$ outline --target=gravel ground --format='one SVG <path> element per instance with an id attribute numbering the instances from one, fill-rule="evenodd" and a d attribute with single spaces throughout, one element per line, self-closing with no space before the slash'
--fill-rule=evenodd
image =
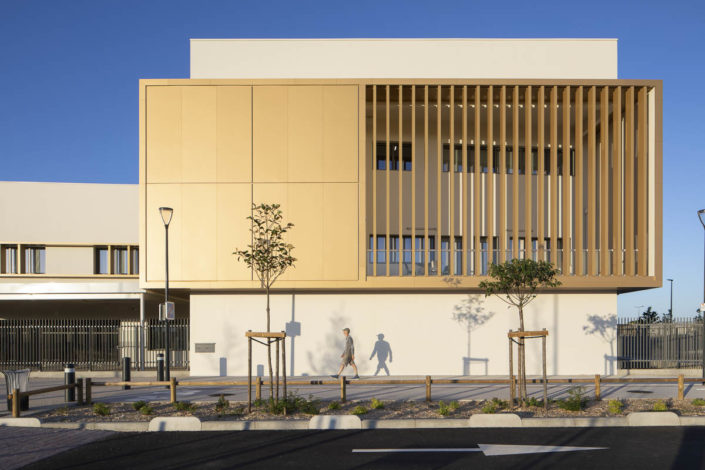
<path id="1" fill-rule="evenodd" d="M 251 413 L 247 413 L 247 403 L 239 402 L 230 402 L 226 408 L 217 408 L 215 403 L 194 403 L 189 411 L 178 411 L 173 404 L 161 402 L 149 402 L 152 412 L 148 414 L 143 414 L 133 408 L 132 403 L 113 403 L 109 405 L 110 413 L 105 416 L 97 415 L 91 406 L 57 408 L 34 416 L 45 422 L 105 422 L 128 421 L 148 421 L 155 417 L 172 416 L 195 416 L 202 420 L 268 420 L 272 419 L 301 420 L 309 419 L 311 415 L 301 412 L 291 413 L 285 416 L 272 414 L 260 406 L 254 407 Z M 483 413 L 491 400 L 451 402 L 443 405 L 450 406 L 445 416 L 440 413 L 442 402 L 404 401 L 382 401 L 382 408 L 374 409 L 371 400 L 340 403 L 315 401 L 314 406 L 320 414 L 331 415 L 340 415 L 351 414 L 356 407 L 363 407 L 368 411 L 360 416 L 366 419 L 419 419 L 468 418 L 473 414 Z M 574 417 L 623 416 L 629 413 L 639 411 L 653 411 L 655 402 L 664 402 L 669 411 L 688 416 L 705 416 L 705 406 L 694 405 L 690 400 L 627 399 L 620 402 L 624 405 L 620 413 L 610 413 L 608 400 L 596 401 L 588 401 L 582 411 L 569 411 L 560 408 L 556 402 L 550 402 L 547 411 L 537 406 L 506 408 L 506 402 L 501 403 L 496 412 L 512 412 L 524 417 Z M 331 403 L 335 403 L 336 409 L 330 409 Z"/>

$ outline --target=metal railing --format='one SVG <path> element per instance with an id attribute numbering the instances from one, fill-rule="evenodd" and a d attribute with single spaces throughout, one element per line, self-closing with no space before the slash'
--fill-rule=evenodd
<path id="1" fill-rule="evenodd" d="M 157 354 L 164 353 L 165 330 L 163 322 L 148 319 L 142 328 L 139 321 L 100 319 L 29 319 L 25 320 L 0 320 L 0 368 L 7 369 L 27 368 L 45 371 L 62 370 L 65 363 L 73 363 L 78 370 L 120 370 L 122 357 L 130 357 L 135 368 L 146 369 L 157 369 Z M 175 319 L 170 326 L 171 369 L 187 369 L 189 365 L 189 319 Z"/>
<path id="2" fill-rule="evenodd" d="M 660 369 L 683 368 L 702 368 L 703 328 L 702 321 L 694 318 L 679 318 L 668 321 L 649 323 L 640 318 L 619 318 L 617 328 L 617 361 L 619 369 Z"/>

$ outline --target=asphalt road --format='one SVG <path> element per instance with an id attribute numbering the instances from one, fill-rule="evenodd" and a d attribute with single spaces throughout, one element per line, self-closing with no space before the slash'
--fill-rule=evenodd
<path id="1" fill-rule="evenodd" d="M 328 431 L 290 431 L 127 433 L 114 434 L 102 440 L 89 443 L 30 465 L 26 469 L 99 469 L 104 468 L 159 469 L 223 468 L 332 469 L 438 469 L 501 468 L 522 469 L 550 468 L 589 469 L 603 468 L 676 469 L 705 468 L 705 428 L 600 428 L 480 429 L 402 430 Z M 507 455 L 487 455 L 479 449 L 483 444 L 600 447 L 605 449 Z M 356 449 L 429 449 L 421 452 L 352 452 Z M 509 451 L 527 449 L 513 446 Z"/>

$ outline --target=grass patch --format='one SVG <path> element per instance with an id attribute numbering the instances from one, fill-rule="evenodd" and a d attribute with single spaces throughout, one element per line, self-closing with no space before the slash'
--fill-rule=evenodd
<path id="1" fill-rule="evenodd" d="M 97 402 L 93 404 L 93 410 L 94 414 L 101 416 L 106 416 L 110 415 L 111 410 L 110 406 L 104 403 Z"/>
<path id="2" fill-rule="evenodd" d="M 153 408 L 150 406 L 145 404 L 145 405 L 140 408 L 139 411 L 141 414 L 147 416 L 152 414 L 153 412 Z"/>
<path id="3" fill-rule="evenodd" d="M 359 405 L 358 404 L 351 412 L 351 414 L 360 416 L 366 414 L 368 411 L 366 407 Z"/>
<path id="4" fill-rule="evenodd" d="M 331 402 L 327 405 L 328 410 L 339 410 L 341 407 L 339 402 L 335 401 Z"/>
<path id="5" fill-rule="evenodd" d="M 615 415 L 620 414 L 623 410 L 624 405 L 622 401 L 618 400 L 609 400 L 608 405 L 608 412 L 613 415 Z"/>
<path id="6" fill-rule="evenodd" d="M 188 401 L 178 401 L 172 404 L 177 411 L 191 412 L 193 412 L 197 409 L 197 405 L 193 404 Z"/>
<path id="7" fill-rule="evenodd" d="M 539 400 L 535 397 L 529 397 L 525 402 L 526 406 L 531 407 L 543 407 L 543 400 Z"/>
<path id="8" fill-rule="evenodd" d="M 692 400 L 691 403 L 696 406 L 705 406 L 705 399 L 700 398 L 696 398 Z"/>
<path id="9" fill-rule="evenodd" d="M 450 412 L 450 408 L 449 407 L 445 402 L 441 400 L 438 404 L 438 411 L 439 415 L 444 416 L 448 416 Z"/>
<path id="10" fill-rule="evenodd" d="M 459 402 L 456 400 L 454 400 L 449 403 L 449 409 L 452 411 L 456 411 L 460 406 Z"/>
<path id="11" fill-rule="evenodd" d="M 295 395 L 294 393 L 290 393 L 288 397 L 280 399 L 278 402 L 270 399 L 268 405 L 268 411 L 273 414 L 289 414 L 298 412 L 306 414 L 315 415 L 319 414 L 320 408 L 320 401 L 312 398 L 310 395 L 308 399 Z"/>
<path id="12" fill-rule="evenodd" d="M 147 406 L 147 402 L 145 401 L 140 400 L 132 403 L 132 406 L 135 411 L 140 411 L 143 407 Z"/>
<path id="13" fill-rule="evenodd" d="M 662 400 L 657 400 L 654 404 L 652 410 L 655 411 L 668 411 L 668 406 L 666 402 Z"/>
<path id="14" fill-rule="evenodd" d="M 565 399 L 559 400 L 556 402 L 558 407 L 564 410 L 569 411 L 580 411 L 584 409 L 588 401 L 588 400 L 585 396 L 585 392 L 584 387 L 573 387 L 568 391 L 569 397 Z"/>
<path id="15" fill-rule="evenodd" d="M 493 397 L 490 401 L 485 404 L 481 409 L 482 412 L 486 414 L 493 414 L 497 412 L 507 408 L 508 406 L 507 402 L 496 397 Z"/>
<path id="16" fill-rule="evenodd" d="M 372 398 L 371 403 L 371 408 L 374 409 L 384 409 L 384 404 L 379 400 L 375 398 Z"/>

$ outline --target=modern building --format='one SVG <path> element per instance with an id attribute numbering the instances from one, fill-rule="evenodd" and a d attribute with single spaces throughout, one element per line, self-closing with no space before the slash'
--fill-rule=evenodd
<path id="1" fill-rule="evenodd" d="M 139 191 L 137 185 L 18 182 L 0 182 L 0 276 L 0 364 L 3 368 L 26 367 L 42 370 L 61 369 L 66 362 L 73 362 L 80 369 L 117 369 L 121 357 L 131 357 L 136 367 L 154 367 L 157 353 L 163 352 L 162 327 L 156 320 L 158 304 L 164 294 L 145 291 L 139 287 Z M 174 355 L 177 366 L 187 361 L 188 352 L 178 350 Z M 180 317 L 188 317 L 188 301 L 179 302 Z"/>

